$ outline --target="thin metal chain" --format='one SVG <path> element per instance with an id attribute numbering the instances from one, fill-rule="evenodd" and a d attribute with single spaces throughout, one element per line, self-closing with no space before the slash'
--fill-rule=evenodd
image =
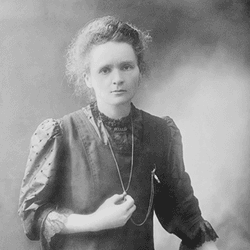
<path id="1" fill-rule="evenodd" d="M 105 127 L 103 122 L 102 119 L 101 119 L 105 132 L 106 135 L 108 140 L 109 147 L 111 152 L 116 166 L 120 181 L 123 191 L 126 195 L 129 189 L 132 178 L 133 169 L 134 155 L 134 128 L 132 118 L 131 116 L 132 137 L 132 141 L 131 158 L 131 164 L 129 180 L 127 186 L 126 190 L 124 186 L 124 185 L 120 171 L 118 163 L 115 156 L 114 152 L 112 148 L 111 143 L 108 136 L 108 131 L 107 133 L 106 127 Z"/>
<path id="2" fill-rule="evenodd" d="M 111 143 L 109 139 L 108 133 L 101 118 L 100 118 L 102 122 L 106 136 L 107 136 L 108 142 L 109 147 L 115 163 L 120 181 L 124 194 L 126 195 L 129 189 L 132 178 L 133 171 L 134 153 L 134 128 L 132 118 L 131 119 L 132 135 L 132 139 L 131 166 L 129 179 L 128 184 L 126 190 L 124 186 L 124 185 L 120 171 L 119 166 L 114 153 Z M 137 226 L 142 226 L 147 220 L 152 208 L 154 195 L 154 184 L 153 180 L 155 173 L 156 168 L 154 168 L 151 172 L 151 188 L 149 204 L 148 208 L 147 213 L 144 219 L 141 223 L 137 223 L 133 220 L 132 216 L 130 219 L 133 224 Z"/>
<path id="3" fill-rule="evenodd" d="M 133 224 L 137 226 L 142 226 L 147 220 L 150 214 L 152 208 L 154 196 L 154 183 L 153 181 L 155 173 L 156 168 L 154 168 L 151 173 L 151 188 L 150 197 L 147 213 L 144 219 L 141 223 L 136 223 L 132 217 L 130 218 Z"/>

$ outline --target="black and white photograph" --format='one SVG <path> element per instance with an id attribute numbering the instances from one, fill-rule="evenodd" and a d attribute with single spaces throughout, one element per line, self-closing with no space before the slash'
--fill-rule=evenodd
<path id="1" fill-rule="evenodd" d="M 0 208 L 1 228 L 0 249 L 8 250 L 250 250 L 250 244 L 250 58 L 250 2 L 246 0 L 28 0 L 0 0 L 0 148 L 1 179 L 0 184 Z"/>

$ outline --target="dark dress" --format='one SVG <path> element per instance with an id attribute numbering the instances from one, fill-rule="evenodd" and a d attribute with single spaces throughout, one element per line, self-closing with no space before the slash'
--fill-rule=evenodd
<path id="1" fill-rule="evenodd" d="M 185 171 L 183 160 L 181 136 L 179 131 L 172 119 L 168 117 L 162 118 L 151 115 L 132 106 L 129 116 L 118 120 L 113 120 L 98 111 L 96 103 L 92 103 L 91 105 L 57 120 L 49 119 L 40 124 L 32 137 L 30 152 L 20 194 L 19 213 L 23 222 L 25 233 L 32 240 L 40 240 L 43 249 L 92 250 L 118 249 L 131 250 L 154 250 L 153 233 L 153 213 L 155 212 L 162 226 L 170 233 L 177 235 L 182 241 L 180 249 L 195 249 L 206 241 L 216 240 L 217 235 L 210 224 L 202 218 L 197 199 L 194 195 L 189 176 Z M 133 154 L 133 169 L 131 181 L 127 193 L 132 196 L 137 207 L 130 220 L 123 227 L 95 232 L 63 235 L 59 233 L 68 214 L 72 213 L 83 214 L 93 213 L 105 200 L 115 194 L 121 194 L 123 191 L 115 162 L 117 161 L 124 186 L 127 187 L 130 178 L 132 154 Z M 49 234 L 45 226 L 48 215 L 55 211 L 60 215 L 55 219 L 57 228 Z M 132 153 L 132 139 L 132 130 L 134 135 L 134 149 Z"/>

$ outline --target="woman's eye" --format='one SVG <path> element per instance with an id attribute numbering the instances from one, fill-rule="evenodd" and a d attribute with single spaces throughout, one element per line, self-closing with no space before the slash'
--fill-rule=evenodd
<path id="1" fill-rule="evenodd" d="M 110 68 L 102 68 L 100 71 L 101 74 L 107 74 L 111 71 Z"/>
<path id="2" fill-rule="evenodd" d="M 124 65 L 123 68 L 123 70 L 127 71 L 133 69 L 133 66 L 131 65 Z"/>

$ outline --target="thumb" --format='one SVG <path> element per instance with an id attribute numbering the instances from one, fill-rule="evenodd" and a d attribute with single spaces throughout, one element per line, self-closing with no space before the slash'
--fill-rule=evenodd
<path id="1" fill-rule="evenodd" d="M 112 202 L 116 203 L 114 204 L 122 203 L 122 202 L 124 199 L 124 194 L 116 194 L 114 195 L 109 199 L 113 201 Z"/>

